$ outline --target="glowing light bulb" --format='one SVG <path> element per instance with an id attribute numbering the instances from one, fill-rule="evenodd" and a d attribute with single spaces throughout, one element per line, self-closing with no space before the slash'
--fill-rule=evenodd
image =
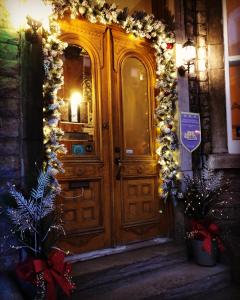
<path id="1" fill-rule="evenodd" d="M 70 98 L 71 115 L 71 122 L 79 122 L 80 106 L 80 104 L 82 100 L 82 96 L 80 92 L 73 92 Z"/>
<path id="2" fill-rule="evenodd" d="M 9 13 L 11 23 L 13 27 L 17 30 L 27 28 L 27 22 L 26 17 L 28 16 L 32 17 L 35 21 L 40 21 L 45 29 L 49 29 L 49 23 L 48 19 L 49 17 L 52 13 L 52 9 L 51 5 L 43 3 L 43 1 L 20 0 L 4 0 L 4 4 Z"/>

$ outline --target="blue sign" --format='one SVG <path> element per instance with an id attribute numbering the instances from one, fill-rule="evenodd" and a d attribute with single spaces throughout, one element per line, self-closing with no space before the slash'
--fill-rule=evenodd
<path id="1" fill-rule="evenodd" d="M 182 112 L 181 111 L 180 130 L 180 137 L 182 145 L 190 152 L 192 152 L 197 149 L 201 142 L 201 131 L 200 116 L 198 113 Z"/>
<path id="2" fill-rule="evenodd" d="M 72 153 L 75 155 L 81 155 L 85 154 L 85 149 L 84 145 L 78 144 L 73 144 L 72 147 Z"/>

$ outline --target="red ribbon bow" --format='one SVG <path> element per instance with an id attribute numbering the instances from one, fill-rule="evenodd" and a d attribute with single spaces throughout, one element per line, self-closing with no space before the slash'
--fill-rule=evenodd
<path id="1" fill-rule="evenodd" d="M 47 285 L 47 299 L 52 300 L 56 299 L 56 291 L 55 284 L 61 287 L 64 293 L 69 297 L 71 293 L 75 286 L 68 278 L 72 268 L 70 264 L 64 262 L 64 256 L 65 258 L 64 252 L 54 248 L 51 252 L 47 260 L 41 259 L 29 258 L 22 263 L 18 264 L 16 270 L 17 274 L 20 278 L 24 280 L 32 283 L 36 285 L 36 274 L 43 273 L 43 277 Z"/>
<path id="2" fill-rule="evenodd" d="M 225 249 L 221 240 L 218 235 L 219 235 L 220 231 L 218 225 L 214 223 L 211 223 L 207 226 L 205 226 L 201 223 L 197 221 L 193 220 L 191 222 L 192 231 L 196 233 L 202 240 L 203 238 L 203 247 L 202 245 L 203 250 L 210 254 L 212 253 L 212 240 L 215 239 L 217 243 L 218 247 L 218 248 L 222 253 Z"/>

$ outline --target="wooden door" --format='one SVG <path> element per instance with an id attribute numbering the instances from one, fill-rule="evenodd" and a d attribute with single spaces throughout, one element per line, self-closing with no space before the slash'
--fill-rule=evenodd
<path id="1" fill-rule="evenodd" d="M 160 204 L 157 196 L 158 182 L 154 142 L 155 138 L 153 114 L 154 110 L 154 93 L 155 63 L 153 49 L 143 40 L 132 39 L 122 30 L 115 26 L 108 26 L 90 23 L 83 20 L 62 20 L 61 24 L 62 32 L 62 40 L 67 41 L 69 45 L 64 54 L 64 77 L 65 81 L 62 95 L 66 103 L 62 111 L 61 127 L 65 132 L 63 141 L 68 150 L 68 154 L 61 158 L 66 172 L 58 177 L 62 187 L 62 192 L 58 201 L 63 204 L 63 216 L 67 236 L 60 242 L 60 246 L 75 253 L 84 252 L 152 238 L 166 232 L 163 214 L 159 214 Z"/>
<path id="2" fill-rule="evenodd" d="M 106 26 L 95 25 L 83 20 L 62 20 L 60 24 L 62 29 L 62 40 L 68 42 L 69 45 L 64 54 L 64 86 L 61 92 L 66 103 L 62 110 L 61 127 L 65 133 L 63 140 L 68 152 L 62 159 L 66 173 L 59 175 L 59 180 L 62 187 L 62 192 L 58 200 L 63 206 L 63 219 L 65 224 L 66 236 L 60 243 L 61 247 L 76 253 L 110 247 L 112 243 L 111 238 L 111 185 L 110 177 L 111 153 L 109 131 L 109 108 L 108 87 L 105 79 L 108 73 L 106 61 L 106 52 L 107 47 L 106 34 Z"/>
<path id="3" fill-rule="evenodd" d="M 115 190 L 114 201 L 115 199 L 116 231 L 115 240 L 117 244 L 123 244 L 135 241 L 140 241 L 152 238 L 166 233 L 166 229 L 165 218 L 159 213 L 161 206 L 158 195 L 158 174 L 155 150 L 154 109 L 155 59 L 153 50 L 150 44 L 143 39 L 139 39 L 128 35 L 117 27 L 111 29 L 112 34 L 113 48 L 113 56 L 112 75 L 115 83 L 113 100 L 114 140 L 115 175 Z"/>

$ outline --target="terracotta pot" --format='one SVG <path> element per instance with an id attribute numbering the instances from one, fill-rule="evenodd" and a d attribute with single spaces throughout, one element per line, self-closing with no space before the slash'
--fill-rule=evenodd
<path id="1" fill-rule="evenodd" d="M 204 250 L 203 249 L 203 241 L 201 240 L 197 240 L 193 239 L 192 242 L 192 246 L 194 258 L 195 262 L 200 265 L 205 266 L 212 266 L 216 265 L 218 249 L 216 241 L 213 240 L 212 243 L 212 250 L 211 254 L 210 254 Z"/>

